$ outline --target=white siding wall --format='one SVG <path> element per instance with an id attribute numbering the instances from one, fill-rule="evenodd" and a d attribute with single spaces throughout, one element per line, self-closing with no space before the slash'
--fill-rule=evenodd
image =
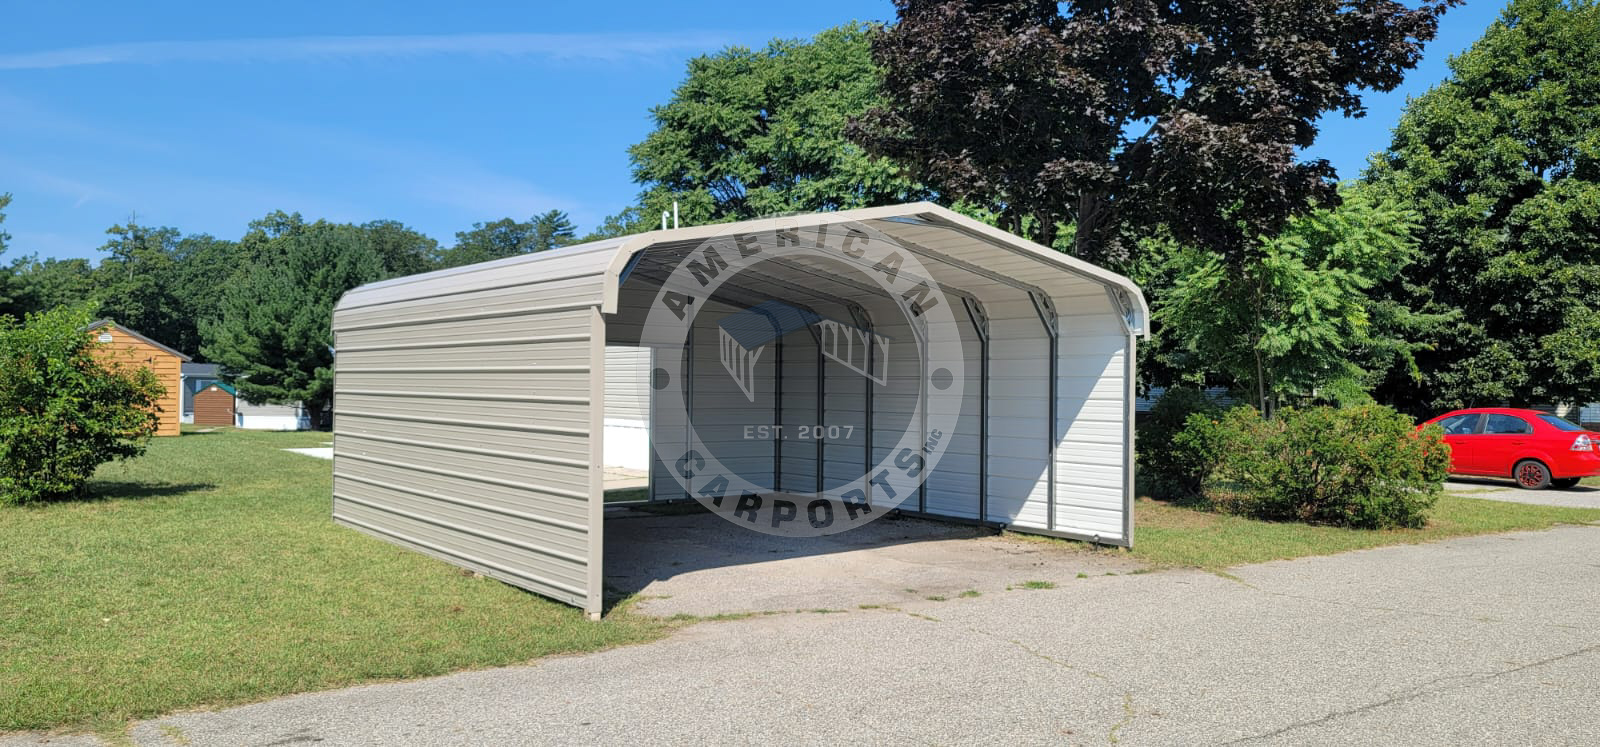
<path id="1" fill-rule="evenodd" d="M 1123 518 L 1127 412 L 1127 333 L 1102 287 L 1086 286 L 1082 291 L 1055 295 L 1060 331 L 1057 404 L 1056 499 L 1055 530 L 1110 540 L 1124 540 Z"/>

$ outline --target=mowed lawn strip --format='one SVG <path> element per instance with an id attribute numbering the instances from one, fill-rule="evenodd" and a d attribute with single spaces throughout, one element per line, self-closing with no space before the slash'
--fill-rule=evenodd
<path id="1" fill-rule="evenodd" d="M 1267 522 L 1220 514 L 1147 499 L 1137 500 L 1135 518 L 1135 542 L 1131 555 L 1157 565 L 1218 569 L 1244 564 L 1335 553 L 1387 545 L 1427 542 L 1453 537 L 1502 532 L 1546 529 L 1557 525 L 1600 522 L 1600 509 L 1570 508 L 1493 501 L 1446 494 L 1440 497 L 1425 528 L 1372 531 L 1289 523 Z"/>
<path id="2" fill-rule="evenodd" d="M 377 680 L 425 676 L 649 640 L 666 632 L 668 624 L 620 612 L 591 624 L 578 611 L 332 524 L 330 514 L 331 462 L 280 450 L 325 446 L 327 433 L 262 433 L 228 430 L 155 440 L 145 458 L 103 467 L 91 488 L 103 499 L 0 511 L 0 730 L 111 727 L 130 719 L 198 706 L 220 705 Z"/>

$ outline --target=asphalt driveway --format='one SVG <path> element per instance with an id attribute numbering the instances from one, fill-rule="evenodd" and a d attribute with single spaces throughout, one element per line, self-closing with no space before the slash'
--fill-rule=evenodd
<path id="1" fill-rule="evenodd" d="M 137 725 L 132 736 L 143 745 L 702 743 L 1043 744 L 1600 744 L 1600 629 L 1600 527 L 1565 527 L 1549 531 L 1480 537 L 1241 567 L 1224 576 L 1194 570 L 1075 578 L 1048 589 L 994 588 L 945 601 L 905 600 L 889 607 L 834 613 L 786 613 L 699 624 L 662 642 L 516 667 L 292 697 L 215 712 L 178 714 Z"/>
<path id="2" fill-rule="evenodd" d="M 1542 505 L 1588 508 L 1600 508 L 1600 488 L 1582 484 L 1571 489 L 1526 490 L 1518 488 L 1511 479 L 1468 477 L 1451 477 L 1445 483 L 1445 489 L 1452 493 L 1473 498 Z"/>

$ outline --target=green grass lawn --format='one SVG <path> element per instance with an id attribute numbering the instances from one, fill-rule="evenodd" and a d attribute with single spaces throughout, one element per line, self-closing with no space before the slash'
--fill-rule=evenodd
<path id="1" fill-rule="evenodd" d="M 155 440 L 145 458 L 104 467 L 91 487 L 97 499 L 32 508 L 0 510 L 0 730 L 67 727 L 119 732 L 128 720 L 191 707 L 237 703 L 290 693 L 523 662 L 551 654 L 588 651 L 657 638 L 676 625 L 614 610 L 603 623 L 589 623 L 578 611 L 332 524 L 330 517 L 330 462 L 280 451 L 285 448 L 322 446 L 330 437 L 323 433 L 263 433 L 225 430 Z M 1600 521 L 1600 511 L 1513 504 L 1444 495 L 1425 529 L 1373 532 L 1254 521 L 1145 500 L 1137 502 L 1135 556 L 1156 565 L 1210 568 L 1464 535 Z"/>
<path id="2" fill-rule="evenodd" d="M 1425 528 L 1412 530 L 1358 530 L 1290 523 L 1266 522 L 1208 512 L 1143 498 L 1136 503 L 1134 547 L 1131 554 L 1157 565 L 1218 569 L 1242 564 L 1333 553 L 1386 545 L 1424 542 L 1466 535 L 1549 528 L 1558 524 L 1574 524 L 1600 521 L 1600 509 L 1565 508 L 1492 501 L 1446 494 L 1440 497 Z"/>
<path id="3" fill-rule="evenodd" d="M 331 439 L 327 433 L 260 433 L 226 430 L 155 440 L 145 458 L 103 467 L 92 486 L 99 499 L 33 508 L 0 510 L 0 730 L 65 727 L 117 730 L 127 719 L 196 706 L 228 704 L 367 681 L 441 674 L 459 669 L 511 664 L 558 653 L 587 651 L 655 638 L 668 624 L 614 611 L 604 622 L 590 623 L 578 611 L 332 524 L 330 514 L 330 462 L 280 451 L 292 447 L 318 447 Z"/>

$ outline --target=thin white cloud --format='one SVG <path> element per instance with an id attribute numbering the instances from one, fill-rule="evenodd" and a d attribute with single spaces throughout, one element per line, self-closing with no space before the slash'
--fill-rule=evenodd
<path id="1" fill-rule="evenodd" d="M 494 58 L 540 58 L 558 61 L 586 61 L 617 62 L 677 52 L 707 52 L 729 44 L 732 36 L 715 32 L 676 32 L 619 34 L 479 33 L 432 35 L 317 36 L 278 38 L 125 43 L 6 54 L 0 54 L 0 70 L 22 70 L 121 64 L 156 64 L 178 62 L 248 63 L 368 59 L 390 59 L 449 55 Z"/>

